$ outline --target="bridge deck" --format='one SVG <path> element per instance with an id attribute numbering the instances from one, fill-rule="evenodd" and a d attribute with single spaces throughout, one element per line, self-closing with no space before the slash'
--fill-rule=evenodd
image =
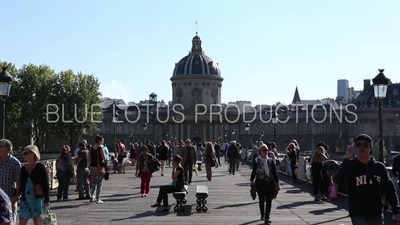
<path id="1" fill-rule="evenodd" d="M 228 175 L 227 166 L 223 166 L 213 170 L 213 178 L 211 182 L 207 181 L 204 170 L 193 178 L 193 182 L 189 187 L 188 201 L 185 212 L 173 213 L 174 200 L 172 196 L 168 197 L 171 207 L 170 213 L 159 213 L 149 206 L 154 203 L 158 193 L 158 186 L 171 183 L 170 176 L 171 169 L 167 168 L 165 177 L 161 177 L 159 173 L 154 174 L 151 183 L 151 188 L 149 196 L 144 198 L 140 198 L 140 179 L 133 180 L 134 169 L 127 169 L 127 174 L 112 174 L 109 181 L 103 183 L 102 199 L 105 203 L 101 205 L 91 204 L 87 200 L 79 201 L 51 202 L 51 208 L 57 215 L 59 225 L 80 224 L 84 225 L 131 224 L 149 225 L 212 224 L 246 225 L 261 224 L 257 201 L 252 201 L 249 191 L 250 168 L 243 164 L 241 170 L 235 175 Z M 274 200 L 271 215 L 272 224 L 289 225 L 312 224 L 316 225 L 323 224 L 351 224 L 346 210 L 344 209 L 346 205 L 345 198 L 330 202 L 315 203 L 310 195 L 311 185 L 301 182 L 294 186 L 288 183 L 289 177 L 281 175 L 281 190 L 276 200 Z M 208 205 L 208 213 L 196 213 L 196 199 L 195 195 L 196 185 L 207 185 L 209 190 Z M 78 195 L 72 191 L 76 188 L 71 186 L 70 198 L 75 199 Z M 394 224 L 389 219 L 387 224 Z M 50 197 L 54 201 L 56 196 Z"/>

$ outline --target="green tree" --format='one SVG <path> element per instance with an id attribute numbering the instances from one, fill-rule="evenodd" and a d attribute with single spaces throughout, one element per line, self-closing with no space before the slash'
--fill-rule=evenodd
<path id="1" fill-rule="evenodd" d="M 16 91 L 16 96 L 19 100 L 20 104 L 21 114 L 19 124 L 26 125 L 30 135 L 36 145 L 40 147 L 42 146 L 45 134 L 49 131 L 50 127 L 46 115 L 47 107 L 51 102 L 51 93 L 53 93 L 57 76 L 53 70 L 49 66 L 45 65 L 36 66 L 32 64 L 23 65 L 16 76 L 16 80 L 19 84 L 19 87 Z"/>
<path id="2" fill-rule="evenodd" d="M 379 144 L 381 140 L 380 138 L 375 144 L 373 150 L 373 156 L 375 159 L 376 160 L 380 159 L 379 158 Z M 384 160 L 387 154 L 387 150 L 386 149 L 384 140 L 382 140 L 383 142 L 383 158 Z"/>
<path id="3" fill-rule="evenodd" d="M 75 73 L 71 70 L 60 72 L 55 83 L 55 87 L 54 91 L 52 104 L 58 105 L 53 107 L 54 112 L 58 107 L 58 114 L 50 117 L 55 122 L 52 130 L 52 134 L 59 139 L 68 139 L 70 146 L 75 146 L 81 137 L 82 132 L 86 129 L 91 133 L 98 131 L 97 123 L 102 121 L 102 117 L 100 105 L 101 103 L 99 90 L 100 84 L 94 76 L 81 73 L 73 74 Z"/>

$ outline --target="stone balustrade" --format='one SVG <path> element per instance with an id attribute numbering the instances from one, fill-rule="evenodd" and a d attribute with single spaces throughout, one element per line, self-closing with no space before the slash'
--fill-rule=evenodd
<path id="1" fill-rule="evenodd" d="M 44 164 L 47 171 L 48 178 L 49 182 L 49 185 L 50 189 L 55 189 L 59 186 L 58 181 L 56 175 L 56 159 L 48 159 L 50 160 L 46 160 L 40 161 L 38 162 Z M 71 183 L 75 183 L 76 182 L 76 178 L 72 178 L 71 181 Z M 74 171 L 76 171 L 76 168 L 77 166 L 74 162 Z M 22 166 L 26 164 L 27 163 L 21 163 Z"/>

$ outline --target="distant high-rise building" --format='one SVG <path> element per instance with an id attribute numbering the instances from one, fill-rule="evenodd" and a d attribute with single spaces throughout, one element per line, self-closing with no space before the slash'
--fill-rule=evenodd
<path id="1" fill-rule="evenodd" d="M 349 81 L 345 79 L 340 79 L 339 81 L 338 79 L 337 88 L 337 97 L 342 97 L 347 100 L 349 99 L 349 95 L 348 91 L 349 87 Z"/>

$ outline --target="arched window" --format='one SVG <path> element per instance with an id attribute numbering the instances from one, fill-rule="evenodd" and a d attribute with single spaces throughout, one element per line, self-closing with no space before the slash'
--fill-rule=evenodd
<path id="1" fill-rule="evenodd" d="M 217 96 L 217 91 L 213 90 L 211 93 L 211 104 L 217 104 L 217 98 L 218 94 Z"/>
<path id="2" fill-rule="evenodd" d="M 201 103 L 201 90 L 197 88 L 195 88 L 194 90 L 193 88 L 192 95 L 193 104 L 197 104 Z"/>

